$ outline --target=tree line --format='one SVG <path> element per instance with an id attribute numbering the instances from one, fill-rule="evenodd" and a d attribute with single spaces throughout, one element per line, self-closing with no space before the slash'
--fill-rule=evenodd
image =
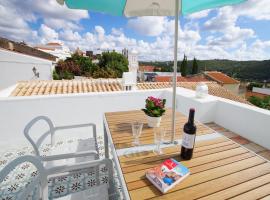
<path id="1" fill-rule="evenodd" d="M 64 60 L 60 60 L 56 65 L 55 69 L 53 73 L 53 80 L 69 79 L 73 79 L 75 75 L 76 76 L 82 76 L 96 78 L 118 78 L 122 77 L 123 72 L 128 71 L 128 61 L 126 57 L 119 53 L 115 52 L 104 52 L 99 56 L 97 57 L 98 63 L 93 63 L 93 61 L 90 57 L 86 57 L 75 53 L 71 57 Z"/>
<path id="2" fill-rule="evenodd" d="M 244 61 L 222 60 L 218 59 L 210 60 L 199 60 L 195 59 L 198 65 L 198 72 L 209 71 L 219 71 L 224 73 L 234 78 L 244 81 L 255 81 L 262 82 L 265 80 L 270 82 L 270 60 L 258 61 Z M 161 72 L 173 72 L 173 61 L 154 61 L 148 62 L 142 61 L 139 65 L 150 65 L 155 66 L 161 68 Z M 187 74 L 192 74 L 193 60 L 186 60 L 186 68 L 183 72 Z M 184 59 L 182 61 L 178 61 L 177 66 L 178 64 L 178 70 L 180 73 L 180 67 Z"/>

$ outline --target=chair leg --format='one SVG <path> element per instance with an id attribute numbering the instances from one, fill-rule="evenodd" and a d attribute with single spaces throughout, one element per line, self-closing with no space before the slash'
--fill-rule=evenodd
<path id="1" fill-rule="evenodd" d="M 109 160 L 109 150 L 108 137 L 106 127 L 104 122 L 104 140 L 105 154 L 105 158 L 108 158 Z"/>

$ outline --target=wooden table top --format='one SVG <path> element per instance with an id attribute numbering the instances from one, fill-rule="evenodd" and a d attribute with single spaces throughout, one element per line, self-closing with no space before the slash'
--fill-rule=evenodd
<path id="1" fill-rule="evenodd" d="M 140 138 L 140 143 L 144 145 L 147 144 L 154 144 L 154 137 L 153 128 L 149 128 L 147 125 L 147 118 L 144 112 L 140 110 L 132 110 L 134 111 L 113 112 L 105 113 L 106 120 L 108 124 L 114 145 L 116 149 L 121 149 L 131 147 L 133 139 L 132 134 L 131 123 L 136 121 L 144 123 L 143 129 Z M 183 126 L 187 121 L 187 117 L 177 111 L 176 116 L 176 134 L 175 139 L 181 139 L 182 134 Z M 171 128 L 171 120 L 172 110 L 167 108 L 166 112 L 162 118 L 161 123 L 161 127 L 165 130 L 170 132 Z M 213 130 L 204 125 L 200 123 L 196 122 L 197 130 L 197 135 L 209 134 L 213 132 Z"/>
<path id="2" fill-rule="evenodd" d="M 154 199 L 166 199 L 170 200 L 191 199 L 217 200 L 222 199 L 270 199 L 270 163 L 236 143 L 222 136 L 204 141 L 196 142 L 193 157 L 190 161 L 182 161 L 180 158 L 180 145 L 163 148 L 163 155 L 157 155 L 150 151 L 118 156 L 118 158 L 129 195 L 131 200 Z M 163 194 L 152 185 L 145 177 L 145 171 L 150 168 L 159 165 L 167 158 L 173 158 L 181 162 L 190 169 L 191 175 L 165 194 Z M 131 111 L 129 112 L 107 113 L 106 116 L 113 141 L 120 148 L 123 143 L 128 143 L 123 147 L 130 146 L 130 136 L 131 132 L 129 123 L 135 119 L 145 120 L 141 111 Z M 144 128 L 144 132 L 141 138 L 142 143 L 147 144 L 152 143 L 152 139 L 151 134 L 153 134 L 150 128 Z M 209 133 L 210 129 L 197 123 L 199 128 L 199 135 Z M 187 119 L 178 112 L 177 120 L 184 123 Z M 169 121 L 162 119 L 165 127 Z M 178 129 L 183 127 L 179 122 Z M 178 133 L 180 138 L 181 133 Z"/>

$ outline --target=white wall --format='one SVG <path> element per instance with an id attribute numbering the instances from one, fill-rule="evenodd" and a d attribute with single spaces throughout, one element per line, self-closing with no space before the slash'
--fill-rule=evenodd
<path id="1" fill-rule="evenodd" d="M 13 146 L 24 145 L 28 144 L 23 135 L 23 130 L 26 124 L 33 118 L 40 115 L 48 116 L 52 119 L 56 126 L 92 122 L 98 124 L 98 132 L 102 133 L 103 129 L 102 124 L 102 117 L 104 112 L 122 111 L 140 109 L 144 107 L 145 103 L 145 99 L 149 96 L 155 96 L 167 99 L 167 107 L 171 107 L 172 97 L 172 93 L 170 89 L 156 90 L 134 91 L 79 94 L 27 97 L 18 97 L 0 98 L 0 149 L 9 148 Z M 269 149 L 270 149 L 270 111 L 265 110 L 248 105 L 208 95 L 205 99 L 199 99 L 195 98 L 195 92 L 184 88 L 177 88 L 177 110 L 187 115 L 190 108 L 193 107 L 196 109 L 196 119 L 203 122 L 214 122 Z M 39 128 L 38 131 L 43 130 Z"/>
<path id="2" fill-rule="evenodd" d="M 215 114 L 215 122 L 220 125 L 254 142 L 263 146 L 268 149 L 270 149 L 270 111 L 259 108 L 252 106 L 224 99 L 220 99 L 217 103 Z"/>
<path id="3" fill-rule="evenodd" d="M 223 87 L 224 87 L 233 93 L 237 95 L 239 94 L 239 89 L 240 83 L 238 84 L 224 84 Z"/>
<path id="4" fill-rule="evenodd" d="M 215 114 L 214 116 L 217 100 L 217 98 L 210 95 L 209 94 L 206 98 L 200 99 L 199 99 L 195 97 L 196 93 L 195 91 L 183 88 L 177 88 L 176 95 L 176 110 L 188 116 L 190 107 L 191 108 L 195 108 L 196 113 L 195 115 L 195 119 L 200 121 L 204 123 L 206 123 L 214 121 Z M 172 89 L 167 89 L 165 93 L 164 92 L 164 96 L 168 101 L 167 103 L 169 107 L 172 107 Z"/>
<path id="5" fill-rule="evenodd" d="M 36 116 L 43 115 L 47 116 L 52 119 L 56 126 L 63 125 L 68 125 L 92 122 L 98 124 L 98 131 L 103 132 L 102 119 L 104 112 L 122 111 L 140 109 L 145 106 L 145 99 L 149 96 L 153 95 L 161 98 L 164 90 L 153 91 L 149 90 L 146 91 L 136 91 L 104 93 L 77 94 L 73 95 L 69 95 L 30 97 L 13 97 L 0 99 L 0 147 L 21 145 L 28 144 L 23 135 L 23 129 L 28 122 Z M 38 130 L 40 132 L 45 127 L 43 127 Z"/>
<path id="6" fill-rule="evenodd" d="M 0 72 L 1 70 L 0 77 L 0 90 L 16 84 L 18 81 L 36 79 L 32 70 L 34 66 L 35 67 L 39 73 L 39 79 L 42 80 L 51 80 L 52 78 L 52 70 L 53 66 L 51 61 L 22 54 L 6 50 L 0 49 Z"/>
<path id="7" fill-rule="evenodd" d="M 270 89 L 268 88 L 263 88 L 253 87 L 252 91 L 255 92 L 263 94 L 270 95 Z"/>

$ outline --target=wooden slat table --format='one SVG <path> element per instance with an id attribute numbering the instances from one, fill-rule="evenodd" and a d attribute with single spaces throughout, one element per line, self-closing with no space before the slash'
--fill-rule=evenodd
<path id="1" fill-rule="evenodd" d="M 140 111 L 131 111 L 129 112 L 105 113 L 105 125 L 109 138 L 116 146 L 112 145 L 113 155 L 120 174 L 120 179 L 122 183 L 126 199 L 138 200 L 145 199 L 166 199 L 170 200 L 187 199 L 203 199 L 207 200 L 232 199 L 270 199 L 270 163 L 261 157 L 230 140 L 220 135 L 214 138 L 202 141 L 197 141 L 195 147 L 193 158 L 188 161 L 181 161 L 180 156 L 180 145 L 167 147 L 163 149 L 164 154 L 160 155 L 156 155 L 152 151 L 148 151 L 125 155 L 120 154 L 121 148 L 131 147 L 131 131 L 129 123 L 135 119 L 146 121 Z M 180 161 L 190 169 L 191 175 L 179 184 L 165 194 L 160 193 L 145 177 L 145 170 L 162 163 L 166 158 L 173 158 Z M 141 139 L 143 144 L 152 144 L 152 139 L 153 130 L 145 127 Z M 203 134 L 212 132 L 212 130 L 198 123 L 199 131 L 199 135 L 197 139 L 204 137 Z M 177 115 L 179 124 L 177 132 L 181 132 L 179 129 L 187 119 L 179 113 Z M 166 118 L 163 122 L 162 126 L 166 126 L 170 120 Z M 219 135 L 215 133 L 209 135 Z M 178 133 L 180 138 L 181 133 Z M 123 139 L 120 135 L 123 134 Z"/>
<path id="2" fill-rule="evenodd" d="M 120 149 L 124 148 L 131 147 L 133 139 L 131 136 L 132 131 L 131 128 L 131 123 L 135 121 L 143 122 L 144 125 L 140 139 L 141 144 L 145 145 L 146 144 L 153 144 L 154 136 L 153 132 L 153 128 L 149 128 L 147 125 L 147 120 L 146 116 L 143 111 L 137 110 L 131 111 L 117 112 L 105 113 L 105 117 L 108 124 L 113 142 L 116 149 Z M 177 111 L 176 116 L 176 139 L 180 139 L 182 134 L 183 124 L 187 122 L 187 117 Z M 171 128 L 171 122 L 172 110 L 168 108 L 165 114 L 162 118 L 161 125 L 163 129 L 170 132 Z M 197 135 L 209 134 L 214 131 L 202 124 L 196 122 L 197 128 Z"/>

